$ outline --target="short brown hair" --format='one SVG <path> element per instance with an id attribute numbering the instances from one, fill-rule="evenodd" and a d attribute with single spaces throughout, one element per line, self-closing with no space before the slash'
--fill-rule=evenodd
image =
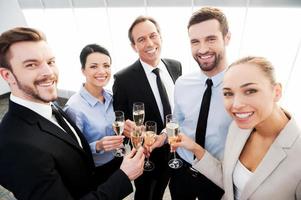
<path id="1" fill-rule="evenodd" d="M 131 25 L 128 31 L 128 36 L 131 43 L 131 44 L 135 44 L 134 37 L 133 39 L 132 32 L 134 27 L 138 24 L 142 22 L 148 21 L 152 22 L 155 26 L 159 34 L 160 34 L 160 28 L 157 22 L 152 17 L 144 16 L 140 16 L 138 17 L 137 17 Z"/>
<path id="2" fill-rule="evenodd" d="M 212 7 L 204 7 L 200 9 L 193 13 L 189 21 L 187 28 L 189 29 L 191 26 L 208 20 L 215 19 L 219 22 L 220 26 L 220 29 L 224 37 L 228 32 L 229 31 L 227 19 L 225 15 L 220 9 Z"/>
<path id="3" fill-rule="evenodd" d="M 271 62 L 266 59 L 267 58 L 262 57 L 250 56 L 246 56 L 248 57 L 244 57 L 232 63 L 228 68 L 229 69 L 234 66 L 242 64 L 246 64 L 246 63 L 255 65 L 256 66 L 260 68 L 266 77 L 270 80 L 271 84 L 275 84 L 276 83 L 275 72 L 274 68 Z"/>
<path id="4" fill-rule="evenodd" d="M 8 56 L 7 56 L 10 46 L 15 43 L 25 41 L 39 41 L 43 40 L 46 41 L 46 38 L 44 34 L 36 29 L 24 27 L 17 27 L 4 32 L 0 35 L 0 67 L 5 67 L 3 68 L 11 69 L 11 67 L 8 61 Z"/>

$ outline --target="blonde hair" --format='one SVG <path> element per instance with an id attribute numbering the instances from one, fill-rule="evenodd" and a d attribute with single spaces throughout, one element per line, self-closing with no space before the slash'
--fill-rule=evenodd
<path id="1" fill-rule="evenodd" d="M 252 64 L 260 68 L 264 74 L 270 81 L 273 85 L 276 83 L 275 72 L 274 68 L 271 62 L 266 59 L 267 58 L 262 57 L 250 56 L 246 56 L 248 57 L 244 57 L 232 63 L 228 68 L 228 70 L 232 67 L 236 65 L 248 63 L 248 64 Z"/>

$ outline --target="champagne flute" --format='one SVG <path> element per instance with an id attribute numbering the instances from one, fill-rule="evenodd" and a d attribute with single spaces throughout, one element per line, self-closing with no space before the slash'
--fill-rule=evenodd
<path id="1" fill-rule="evenodd" d="M 133 103 L 133 119 L 136 125 L 136 126 L 140 126 L 143 125 L 144 119 L 145 110 L 144 109 L 144 103 L 142 102 L 137 102 Z"/>
<path id="2" fill-rule="evenodd" d="M 135 126 L 133 131 L 131 133 L 131 140 L 132 146 L 136 149 L 138 149 L 141 145 L 142 147 L 143 139 L 143 133 L 142 135 L 143 130 L 143 126 Z"/>
<path id="3" fill-rule="evenodd" d="M 179 129 L 179 125 L 174 115 L 170 114 L 166 116 L 166 130 L 168 138 L 168 141 L 170 145 L 177 142 L 178 138 Z M 180 159 L 176 158 L 176 154 L 177 153 L 173 152 L 174 158 L 169 161 L 168 163 L 169 167 L 174 169 L 178 169 L 182 167 L 183 163 Z"/>
<path id="4" fill-rule="evenodd" d="M 124 113 L 121 111 L 115 111 L 115 120 L 112 125 L 113 127 L 113 129 L 116 135 L 122 135 L 124 128 L 124 124 L 125 122 L 124 117 Z M 117 157 L 121 157 L 124 156 L 125 151 L 124 148 L 117 148 L 115 154 L 113 154 Z"/>
<path id="5" fill-rule="evenodd" d="M 147 121 L 145 124 L 144 142 L 144 145 L 148 147 L 149 148 L 155 141 L 157 130 L 157 126 L 156 122 L 152 121 Z M 149 158 L 148 156 L 144 164 L 144 171 L 151 171 L 155 168 L 155 164 L 149 160 Z"/>

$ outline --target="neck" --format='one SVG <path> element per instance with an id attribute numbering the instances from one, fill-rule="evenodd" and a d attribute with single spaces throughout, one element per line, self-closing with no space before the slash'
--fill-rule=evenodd
<path id="1" fill-rule="evenodd" d="M 257 133 L 263 137 L 269 138 L 267 137 L 272 137 L 276 138 L 278 135 L 288 122 L 289 120 L 285 113 L 284 112 L 281 108 L 276 105 L 271 114 L 268 118 L 259 124 L 255 127 Z"/>
<path id="2" fill-rule="evenodd" d="M 147 62 L 142 60 L 142 61 L 155 68 L 156 67 L 159 65 L 160 59 L 156 60 L 152 62 Z"/>
<path id="3" fill-rule="evenodd" d="M 97 87 L 88 83 L 85 83 L 84 86 L 87 91 L 93 96 L 98 99 L 102 101 L 103 99 L 103 88 L 101 87 Z"/>

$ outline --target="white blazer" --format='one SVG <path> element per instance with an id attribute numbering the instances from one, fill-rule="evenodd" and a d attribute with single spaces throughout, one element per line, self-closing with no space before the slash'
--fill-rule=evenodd
<path id="1" fill-rule="evenodd" d="M 288 200 L 301 199 L 301 130 L 297 125 L 296 121 L 292 118 L 291 119 L 277 137 L 247 183 L 241 194 L 240 200 L 252 199 L 257 200 Z M 206 151 L 203 157 L 200 161 L 197 161 L 193 167 L 199 171 L 219 186 L 224 189 L 225 193 L 222 199 L 227 200 L 234 200 L 233 177 L 233 172 L 242 150 L 252 130 L 250 129 L 240 129 L 233 121 L 230 127 L 225 147 L 224 158 L 222 162 L 216 159 Z"/>

